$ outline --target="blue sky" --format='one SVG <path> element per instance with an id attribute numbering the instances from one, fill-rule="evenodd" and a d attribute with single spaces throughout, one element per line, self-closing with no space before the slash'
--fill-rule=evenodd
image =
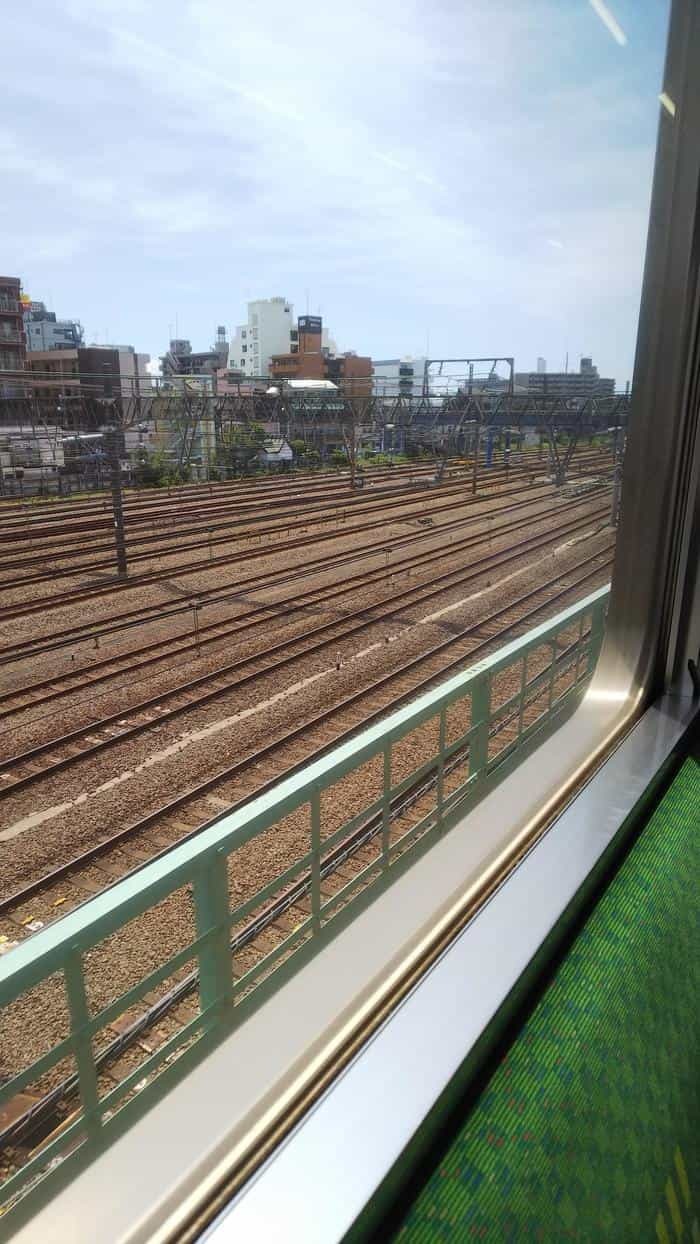
<path id="1" fill-rule="evenodd" d="M 665 43 L 668 0 L 609 0 L 627 43 L 617 43 L 589 0 L 433 0 L 432 11 L 416 0 L 328 0 L 295 5 L 286 0 L 26 0 L 2 13 L 4 106 L 0 114 L 0 272 L 21 276 L 26 290 L 62 315 L 81 318 L 89 340 L 128 342 L 157 356 L 176 329 L 199 349 L 209 347 L 217 323 L 239 323 L 247 298 L 285 295 L 299 312 L 320 310 L 340 347 L 379 357 L 425 352 L 427 333 L 432 356 L 514 354 L 518 368 L 532 368 L 541 353 L 552 370 L 587 353 L 621 384 L 631 376 Z"/>

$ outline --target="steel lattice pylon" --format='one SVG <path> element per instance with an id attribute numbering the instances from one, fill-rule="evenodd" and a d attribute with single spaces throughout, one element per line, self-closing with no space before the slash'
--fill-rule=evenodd
<path id="1" fill-rule="evenodd" d="M 283 436 L 300 438 L 322 446 L 332 442 L 345 446 L 353 474 L 359 450 L 368 443 L 385 447 L 390 440 L 395 451 L 425 450 L 439 462 L 449 455 L 469 452 L 475 457 L 477 447 L 506 432 L 520 438 L 525 430 L 537 432 L 547 449 L 550 470 L 557 483 L 563 484 L 581 437 L 614 433 L 623 443 L 630 402 L 629 395 L 575 398 L 488 390 L 484 387 L 441 397 L 425 394 L 421 397 L 345 396 L 341 390 L 326 394 L 278 391 L 227 395 L 206 395 L 166 392 L 117 397 L 108 401 L 84 395 L 56 399 L 42 396 L 0 399 L 0 430 L 11 427 L 17 435 L 48 438 L 71 433 L 91 434 L 113 426 L 124 432 L 149 426 L 173 464 L 185 469 L 195 462 L 210 466 L 220 461 L 234 434 L 248 436 L 257 425 L 275 425 Z"/>

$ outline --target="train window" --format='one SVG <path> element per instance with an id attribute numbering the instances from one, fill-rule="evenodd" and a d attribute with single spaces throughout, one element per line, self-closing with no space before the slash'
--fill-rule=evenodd
<path id="1" fill-rule="evenodd" d="M 428 25 L 415 7 L 332 4 L 319 14 L 268 0 L 239 13 L 214 0 L 173 13 L 162 0 L 149 7 L 68 0 L 38 26 L 30 5 L 6 22 L 5 82 L 13 97 L 13 129 L 0 137 L 7 168 L 0 322 L 0 1207 L 19 1218 L 39 1187 L 85 1167 L 106 1143 L 234 1034 L 248 1073 L 234 1096 L 236 1119 L 249 1118 L 350 1014 L 356 1017 L 460 886 L 482 900 L 655 693 L 684 668 L 675 574 L 688 539 L 663 517 L 683 482 L 679 447 L 686 446 L 698 109 L 685 52 L 699 37 L 685 0 L 438 2 Z M 440 846 L 471 817 L 458 875 L 440 865 Z M 230 221 L 245 245 L 226 249 Z M 83 118 L 76 161 L 74 116 Z"/>

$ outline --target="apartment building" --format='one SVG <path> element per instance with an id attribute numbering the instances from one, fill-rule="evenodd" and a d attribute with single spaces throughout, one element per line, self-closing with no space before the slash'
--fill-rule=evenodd
<path id="1" fill-rule="evenodd" d="M 21 299 L 21 282 L 18 277 L 0 277 L 0 396 L 12 396 L 22 392 L 21 377 L 25 367 L 26 357 L 26 340 Z"/>
<path id="2" fill-rule="evenodd" d="M 604 397 L 613 396 L 615 391 L 615 379 L 600 377 L 598 370 L 590 357 L 581 357 L 579 372 L 551 372 L 540 370 L 539 363 L 545 364 L 543 359 L 538 359 L 538 370 L 534 372 L 516 373 L 514 379 L 516 391 L 524 392 L 533 395 L 580 398 L 581 397 Z"/>
<path id="3" fill-rule="evenodd" d="M 112 399 L 142 395 L 151 391 L 152 379 L 147 369 L 151 356 L 137 353 L 132 346 L 114 345 L 32 351 L 27 355 L 28 388 L 37 395 L 56 397 L 73 397 L 81 395 L 95 398 Z"/>
<path id="4" fill-rule="evenodd" d="M 372 389 L 372 362 L 370 358 L 351 351 L 339 355 L 332 353 L 324 343 L 324 330 L 321 316 L 299 316 L 297 330 L 297 339 L 286 352 L 271 356 L 269 364 L 269 373 L 271 378 L 278 381 L 315 380 L 325 380 L 333 382 L 347 396 L 370 396 Z"/>
<path id="5" fill-rule="evenodd" d="M 273 356 L 289 353 L 298 343 L 298 332 L 294 317 L 293 306 L 282 296 L 248 302 L 248 315 L 246 323 L 238 326 L 232 336 L 229 351 L 229 368 L 242 371 L 248 377 L 270 375 L 269 361 Z"/>
<path id="6" fill-rule="evenodd" d="M 416 358 L 406 356 L 401 358 L 373 360 L 373 393 L 379 397 L 394 398 L 398 397 L 417 398 L 422 397 L 423 389 L 425 358 Z"/>
<path id="7" fill-rule="evenodd" d="M 78 320 L 58 319 L 55 313 L 47 310 L 43 301 L 24 302 L 24 325 L 28 352 L 79 348 L 83 346 L 84 335 L 82 326 Z"/>

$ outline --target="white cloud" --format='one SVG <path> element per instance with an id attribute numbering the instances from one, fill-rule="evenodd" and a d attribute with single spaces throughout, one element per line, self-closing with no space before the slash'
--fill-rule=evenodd
<path id="1" fill-rule="evenodd" d="M 108 203 L 115 193 L 115 184 L 111 179 L 85 176 L 74 166 L 62 164 L 39 150 L 33 151 L 15 135 L 6 130 L 0 132 L 0 160 L 4 173 L 27 179 L 31 183 L 48 188 L 63 191 L 90 202 L 101 204 Z"/>
<path id="2" fill-rule="evenodd" d="M 238 319 L 248 291 L 300 297 L 311 284 L 337 332 L 356 348 L 404 353 L 422 341 L 429 321 L 432 341 L 447 353 L 472 351 L 555 353 L 549 338 L 564 330 L 597 348 L 597 328 L 616 307 L 617 323 L 600 334 L 600 346 L 629 364 L 641 270 L 656 112 L 653 71 L 635 77 L 630 23 L 630 52 L 621 58 L 585 5 L 563 5 L 556 0 L 436 1 L 429 23 L 418 0 L 392 0 L 294 7 L 281 0 L 234 6 L 219 0 L 188 0 L 175 8 L 161 0 L 59 0 L 54 21 L 35 22 L 30 9 L 12 14 L 8 35 L 18 54 L 7 73 L 16 101 L 12 133 L 1 147 L 13 186 L 0 210 L 20 238 L 36 237 L 35 255 L 47 254 L 47 220 L 55 237 L 55 265 L 79 245 L 129 290 L 144 282 L 149 297 L 138 299 L 139 324 L 168 324 L 178 271 L 187 273 L 188 336 L 221 319 Z M 31 71 L 23 74 L 21 49 L 32 50 Z M 39 206 L 46 191 L 52 196 L 50 217 Z M 661 39 L 655 45 L 660 77 Z"/>
<path id="3" fill-rule="evenodd" d="M 184 190 L 159 193 L 141 193 L 130 199 L 129 206 L 130 212 L 136 219 L 167 234 L 196 234 L 209 229 L 217 229 L 225 224 L 226 216 L 221 205 L 215 202 L 213 197 L 205 192 Z"/>

